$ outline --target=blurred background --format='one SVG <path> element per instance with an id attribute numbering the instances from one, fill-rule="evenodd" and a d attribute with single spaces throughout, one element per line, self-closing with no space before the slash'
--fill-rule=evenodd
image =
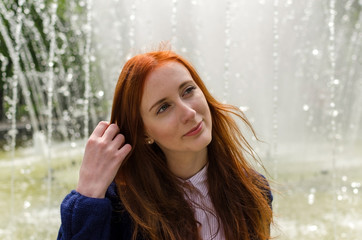
<path id="1" fill-rule="evenodd" d="M 192 62 L 214 96 L 221 101 L 240 107 L 252 123 L 261 142 L 249 134 L 249 139 L 267 170 L 266 174 L 274 189 L 274 203 L 275 225 L 272 232 L 276 239 L 319 240 L 343 239 L 358 240 L 362 234 L 362 47 L 362 0 L 223 0 L 115 0 L 103 1 L 81 0 L 77 1 L 55 0 L 1 0 L 0 5 L 0 179 L 0 239 L 55 239 L 60 223 L 59 206 L 66 194 L 76 187 L 78 172 L 86 140 L 99 120 L 109 120 L 113 91 L 121 69 L 126 60 L 135 54 L 156 49 L 161 41 L 169 42 L 174 50 Z"/>

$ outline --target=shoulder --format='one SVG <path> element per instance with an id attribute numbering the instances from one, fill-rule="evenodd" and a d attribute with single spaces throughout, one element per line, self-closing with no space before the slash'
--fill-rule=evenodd
<path id="1" fill-rule="evenodd" d="M 258 172 L 256 172 L 256 177 L 257 181 L 261 184 L 257 184 L 259 185 L 261 190 L 267 199 L 270 207 L 272 207 L 273 196 L 270 185 L 268 181 L 265 176 L 261 174 Z"/>

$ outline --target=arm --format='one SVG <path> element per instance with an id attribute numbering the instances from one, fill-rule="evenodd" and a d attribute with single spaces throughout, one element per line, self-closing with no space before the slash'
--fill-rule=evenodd
<path id="1" fill-rule="evenodd" d="M 73 190 L 71 193 L 66 196 L 61 205 L 61 219 L 62 223 L 58 235 L 58 240 L 93 240 L 105 240 L 110 238 L 110 230 L 112 209 L 110 200 L 106 198 L 100 199 L 86 197 Z"/>
<path id="2" fill-rule="evenodd" d="M 131 150 L 130 144 L 125 144 L 125 140 L 123 135 L 119 133 L 119 128 L 114 124 L 109 124 L 105 122 L 100 122 L 92 133 L 87 142 L 83 159 L 79 174 L 79 179 L 76 191 L 72 191 L 64 200 L 61 206 L 61 216 L 62 224 L 59 232 L 58 239 L 67 240 L 97 239 L 109 239 L 112 210 L 112 206 L 110 200 L 105 197 L 107 189 L 115 177 L 119 168 L 124 160 Z"/>

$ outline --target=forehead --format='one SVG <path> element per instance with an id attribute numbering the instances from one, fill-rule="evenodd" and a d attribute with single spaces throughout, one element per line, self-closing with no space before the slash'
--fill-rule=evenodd
<path id="1" fill-rule="evenodd" d="M 158 67 L 151 72 L 149 74 L 145 80 L 142 99 L 141 104 L 149 106 L 159 99 L 164 98 L 170 97 L 173 93 L 177 92 L 180 86 L 183 83 L 187 81 L 193 81 L 193 79 L 187 68 L 183 64 L 174 61 L 170 61 Z"/>
<path id="2" fill-rule="evenodd" d="M 165 63 L 164 63 L 156 68 L 150 72 L 146 79 L 146 85 L 148 83 L 147 82 L 158 81 L 165 81 L 165 82 L 169 79 L 173 80 L 176 79 L 184 77 L 188 78 L 192 78 L 187 68 L 182 64 L 176 61 L 170 61 Z"/>
<path id="3" fill-rule="evenodd" d="M 152 94 L 156 94 L 155 90 L 158 89 L 158 93 L 167 90 L 171 88 L 178 88 L 180 84 L 186 81 L 193 80 L 193 79 L 187 68 L 179 62 L 171 61 L 164 64 L 158 67 L 151 72 L 150 72 L 145 81 L 144 90 L 144 95 L 148 93 L 148 91 L 152 90 Z"/>

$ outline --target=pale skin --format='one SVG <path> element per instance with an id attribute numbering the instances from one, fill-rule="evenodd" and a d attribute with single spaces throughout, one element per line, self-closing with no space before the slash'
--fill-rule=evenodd
<path id="1" fill-rule="evenodd" d="M 145 135 L 154 140 L 166 155 L 168 167 L 172 173 L 183 179 L 189 178 L 198 172 L 207 162 L 207 146 L 211 140 L 211 115 L 205 97 L 194 81 L 185 67 L 179 63 L 170 62 L 153 70 L 146 80 L 140 108 L 141 115 L 146 129 Z M 84 196 L 96 198 L 104 198 L 108 187 L 114 179 L 123 161 L 131 150 L 131 146 L 125 143 L 124 136 L 120 133 L 116 124 L 110 124 L 106 122 L 100 122 L 88 140 L 82 164 L 80 170 L 77 191 Z"/>
<path id="2" fill-rule="evenodd" d="M 85 152 L 79 174 L 79 179 L 76 191 L 85 196 L 95 198 L 104 198 L 107 189 L 113 180 L 124 159 L 131 150 L 131 144 L 125 144 L 125 139 L 123 135 L 119 133 L 119 129 L 116 124 L 112 124 L 102 121 L 97 126 L 89 138 L 85 148 Z"/>
<path id="3" fill-rule="evenodd" d="M 211 132 L 212 125 L 210 111 L 207 102 L 203 93 L 194 81 L 188 70 L 181 64 L 177 62 L 170 62 L 160 66 L 151 72 L 146 80 L 144 88 L 144 93 L 142 97 L 140 110 L 147 135 L 154 140 L 156 144 L 160 147 L 166 156 L 168 167 L 172 173 L 181 178 L 185 179 L 189 178 L 198 172 L 207 162 L 207 146 L 212 139 Z M 199 131 L 189 134 L 189 132 L 200 125 Z"/>

